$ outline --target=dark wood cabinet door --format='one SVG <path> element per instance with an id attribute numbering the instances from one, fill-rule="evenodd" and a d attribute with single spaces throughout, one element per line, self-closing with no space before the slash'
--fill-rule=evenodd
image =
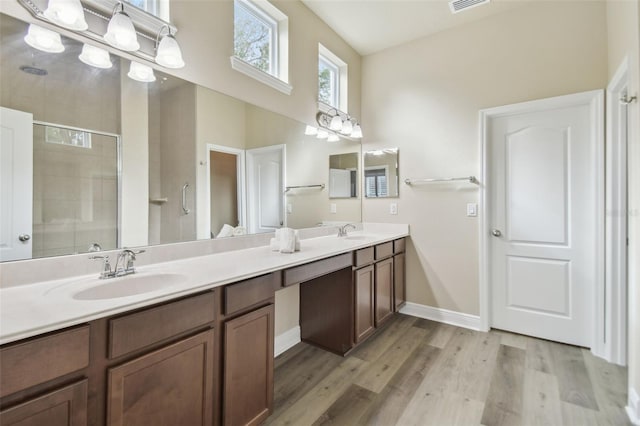
<path id="1" fill-rule="evenodd" d="M 213 416 L 214 330 L 209 330 L 198 334 L 108 370 L 108 409 L 107 424 L 112 425 L 150 425 L 159 426 L 188 425 L 193 426 L 213 424 Z"/>
<path id="2" fill-rule="evenodd" d="M 394 256 L 394 295 L 395 311 L 397 312 L 404 305 L 406 300 L 405 291 L 406 286 L 405 279 L 405 254 L 401 253 Z"/>
<path id="3" fill-rule="evenodd" d="M 267 418 L 271 412 L 273 401 L 274 337 L 274 305 L 271 304 L 229 321 L 225 323 L 223 415 L 223 425 L 254 425 L 259 424 Z"/>
<path id="4" fill-rule="evenodd" d="M 355 342 L 359 343 L 370 334 L 374 331 L 374 266 L 368 266 L 354 271 L 354 275 L 355 295 L 354 299 L 355 319 Z"/>
<path id="5" fill-rule="evenodd" d="M 390 318 L 394 310 L 393 297 L 393 280 L 394 276 L 393 267 L 393 258 L 390 258 L 380 261 L 375 264 L 375 324 L 377 328 L 380 325 L 386 320 Z"/>
<path id="6" fill-rule="evenodd" d="M 51 392 L 0 412 L 0 425 L 5 426 L 82 426 L 87 425 L 87 380 L 83 380 L 74 384 Z"/>

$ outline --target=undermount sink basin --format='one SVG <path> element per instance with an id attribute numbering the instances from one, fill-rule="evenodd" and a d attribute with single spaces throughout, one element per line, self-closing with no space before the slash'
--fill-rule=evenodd
<path id="1" fill-rule="evenodd" d="M 159 273 L 139 273 L 126 276 L 101 280 L 100 284 L 87 288 L 81 290 L 73 294 L 73 298 L 79 300 L 91 300 L 110 299 L 142 294 L 152 292 L 170 287 L 179 284 L 185 280 L 185 276 L 179 274 Z"/>

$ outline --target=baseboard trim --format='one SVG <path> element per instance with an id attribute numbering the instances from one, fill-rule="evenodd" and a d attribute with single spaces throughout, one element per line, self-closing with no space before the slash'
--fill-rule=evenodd
<path id="1" fill-rule="evenodd" d="M 456 326 L 474 330 L 480 330 L 480 317 L 475 315 L 468 314 L 435 307 L 408 302 L 406 304 L 400 311 L 400 313 L 431 320 Z"/>
<path id="2" fill-rule="evenodd" d="M 640 397 L 638 393 L 634 388 L 630 387 L 628 393 L 628 404 L 626 408 L 626 411 L 632 424 L 638 426 L 640 426 Z"/>
<path id="3" fill-rule="evenodd" d="M 274 348 L 274 356 L 276 357 L 289 349 L 301 341 L 300 332 L 300 325 L 286 331 L 275 337 Z"/>

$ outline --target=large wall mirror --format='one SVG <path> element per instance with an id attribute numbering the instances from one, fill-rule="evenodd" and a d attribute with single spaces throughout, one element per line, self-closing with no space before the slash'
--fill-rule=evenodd
<path id="1" fill-rule="evenodd" d="M 361 204 L 359 198 L 330 199 L 328 161 L 333 155 L 359 155 L 360 143 L 350 141 L 331 143 L 304 134 L 306 124 L 155 70 L 155 82 L 142 83 L 128 78 L 130 62 L 111 54 L 112 68 L 102 69 L 90 66 L 78 60 L 84 44 L 63 36 L 64 52 L 50 53 L 35 49 L 24 43 L 29 24 L 0 13 L 2 134 L 0 156 L 1 215 L 0 252 L 1 261 L 80 253 L 90 251 L 168 243 L 272 231 L 283 226 L 298 228 L 312 227 L 325 222 L 361 221 Z"/>
<path id="2" fill-rule="evenodd" d="M 364 184 L 365 196 L 370 198 L 399 197 L 399 177 L 398 154 L 398 148 L 388 148 L 371 151 L 364 152 Z"/>

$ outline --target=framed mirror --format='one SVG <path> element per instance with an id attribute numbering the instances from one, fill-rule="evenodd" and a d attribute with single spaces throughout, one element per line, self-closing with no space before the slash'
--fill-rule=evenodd
<path id="1" fill-rule="evenodd" d="M 358 181 L 357 183 L 359 157 L 356 151 L 351 153 L 329 155 L 329 198 L 333 199 L 340 198 L 358 198 Z"/>
<path id="2" fill-rule="evenodd" d="M 364 153 L 364 189 L 366 198 L 374 198 L 399 197 L 399 177 L 398 154 L 398 148 L 388 148 L 386 149 L 368 151 Z"/>

